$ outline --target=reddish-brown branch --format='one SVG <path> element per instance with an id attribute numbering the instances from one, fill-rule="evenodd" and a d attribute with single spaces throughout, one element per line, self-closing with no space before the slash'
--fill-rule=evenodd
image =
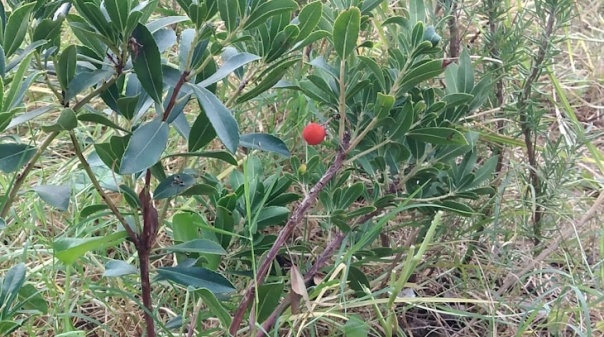
<path id="1" fill-rule="evenodd" d="M 235 336 L 243 319 L 243 317 L 255 293 L 255 285 L 260 285 L 268 272 L 271 265 L 278 252 L 291 235 L 295 227 L 303 220 L 306 213 L 315 203 L 319 193 L 336 174 L 342 167 L 346 154 L 346 150 L 349 141 L 345 140 L 338 152 L 332 164 L 318 182 L 312 187 L 307 195 L 297 207 L 289 218 L 286 224 L 281 230 L 276 240 L 258 269 L 256 275 L 256 283 L 252 282 L 248 287 L 245 292 L 238 308 L 234 315 L 230 330 L 231 335 Z"/>
<path id="2" fill-rule="evenodd" d="M 189 71 L 183 71 L 178 81 L 175 85 L 171 96 L 168 104 L 163 114 L 162 119 L 164 121 L 166 121 L 169 116 L 170 113 L 174 107 L 176 103 L 176 100 L 180 91 L 190 73 Z"/>

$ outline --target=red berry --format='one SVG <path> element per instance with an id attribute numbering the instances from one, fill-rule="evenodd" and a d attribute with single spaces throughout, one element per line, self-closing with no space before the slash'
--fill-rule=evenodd
<path id="1" fill-rule="evenodd" d="M 310 145 L 317 145 L 321 143 L 324 139 L 326 135 L 325 129 L 322 125 L 315 123 L 309 123 L 303 130 L 302 135 L 306 142 Z"/>

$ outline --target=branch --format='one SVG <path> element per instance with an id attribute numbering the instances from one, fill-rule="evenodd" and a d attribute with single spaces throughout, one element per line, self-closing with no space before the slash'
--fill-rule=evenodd
<path id="1" fill-rule="evenodd" d="M 271 248 L 257 271 L 256 282 L 251 282 L 244 294 L 240 304 L 234 315 L 230 330 L 231 335 L 235 336 L 245 313 L 255 293 L 254 284 L 260 286 L 279 250 L 285 243 L 291 235 L 296 226 L 303 220 L 308 209 L 315 205 L 318 194 L 333 178 L 343 165 L 349 140 L 347 135 L 345 135 L 342 146 L 338 151 L 332 164 L 318 182 L 311 188 L 309 192 L 303 200 L 297 207 L 289 218 L 285 226 L 281 229 L 275 242 Z"/>

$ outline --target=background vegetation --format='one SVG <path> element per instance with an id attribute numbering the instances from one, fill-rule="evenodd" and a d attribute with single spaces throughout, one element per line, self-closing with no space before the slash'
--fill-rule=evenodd
<path id="1" fill-rule="evenodd" d="M 0 236 L 0 334 L 14 336 L 267 336 L 600 336 L 604 331 L 601 253 L 604 245 L 600 221 L 604 167 L 600 138 L 604 105 L 604 4 L 597 0 L 469 1 L 289 0 L 147 1 L 105 0 L 49 1 L 2 1 L 0 41 Z M 328 129 L 326 141 L 309 147 L 300 136 L 303 126 L 314 121 Z"/>

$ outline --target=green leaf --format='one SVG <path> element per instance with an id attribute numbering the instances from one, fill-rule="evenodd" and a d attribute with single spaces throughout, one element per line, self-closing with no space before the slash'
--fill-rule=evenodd
<path id="1" fill-rule="evenodd" d="M 364 291 L 362 287 L 371 288 L 367 277 L 358 267 L 351 266 L 348 272 L 348 279 L 350 288 L 355 291 L 357 297 L 362 297 L 366 295 L 365 291 Z"/>
<path id="2" fill-rule="evenodd" d="M 235 220 L 232 212 L 220 204 L 216 209 L 216 217 L 214 223 L 214 227 L 221 230 L 223 232 L 217 232 L 216 235 L 217 239 L 220 243 L 223 248 L 226 249 L 228 248 L 232 239 L 232 235 L 228 235 L 234 232 Z"/>
<path id="3" fill-rule="evenodd" d="M 275 60 L 284 54 L 293 44 L 296 40 L 299 34 L 299 30 L 298 26 L 290 24 L 277 34 L 274 39 L 268 52 L 265 57 L 265 60 L 267 63 Z"/>
<path id="4" fill-rule="evenodd" d="M 258 289 L 258 308 L 256 314 L 256 318 L 258 322 L 264 322 L 272 313 L 279 304 L 281 300 L 283 294 L 284 284 L 283 282 L 277 282 L 275 283 L 268 283 L 260 285 Z"/>
<path id="5" fill-rule="evenodd" d="M 22 322 L 11 320 L 1 320 L 0 323 L 0 336 L 8 336 L 19 328 L 22 324 Z"/>
<path id="6" fill-rule="evenodd" d="M 242 52 L 234 55 L 228 58 L 216 72 L 201 82 L 197 83 L 198 86 L 203 87 L 207 87 L 212 84 L 217 82 L 229 75 L 232 72 L 240 68 L 246 64 L 256 60 L 260 59 L 260 57 L 256 55 L 248 53 Z"/>
<path id="7" fill-rule="evenodd" d="M 71 188 L 67 186 L 47 185 L 40 185 L 32 188 L 40 197 L 43 201 L 52 206 L 62 211 L 66 211 L 68 207 L 71 194 Z"/>
<path id="8" fill-rule="evenodd" d="M 152 166 L 160 160 L 161 156 L 165 149 L 168 141 L 169 128 L 168 124 L 158 119 L 156 119 L 141 126 L 134 131 L 129 141 L 120 165 L 120 174 L 130 174 L 142 171 Z"/>
<path id="9" fill-rule="evenodd" d="M 216 133 L 212 125 L 205 112 L 202 109 L 199 113 L 192 126 L 189 134 L 188 143 L 188 150 L 192 152 L 196 151 L 201 149 L 212 141 L 216 137 Z"/>
<path id="10" fill-rule="evenodd" d="M 284 222 L 287 218 L 290 210 L 288 208 L 280 206 L 269 206 L 262 209 L 259 214 L 257 218 L 256 225 L 259 231 L 264 228 L 270 226 L 278 225 Z"/>
<path id="11" fill-rule="evenodd" d="M 422 82 L 426 80 L 431 79 L 437 76 L 443 72 L 442 61 L 438 60 L 432 60 L 414 68 L 404 75 L 401 81 L 401 84 L 397 92 L 399 96 L 400 95 L 407 93 L 417 85 Z"/>
<path id="12" fill-rule="evenodd" d="M 25 281 L 26 273 L 26 269 L 25 264 L 19 263 L 8 270 L 8 271 L 2 280 L 2 283 L 0 287 L 0 303 L 2 306 L 3 312 L 11 310 L 13 305 L 14 300 L 17 298 L 19 291 L 23 285 Z"/>
<path id="13" fill-rule="evenodd" d="M 213 158 L 221 160 L 232 165 L 238 165 L 237 159 L 230 153 L 225 151 L 206 151 L 204 152 L 180 153 L 173 154 L 166 156 L 166 158 L 173 157 L 198 157 Z"/>
<path id="14" fill-rule="evenodd" d="M 119 168 L 121 164 L 122 158 L 129 141 L 130 135 L 123 136 L 125 137 L 113 136 L 111 137 L 109 143 L 100 143 L 94 145 L 96 151 L 99 157 L 104 164 L 115 172 L 119 172 Z"/>
<path id="15" fill-rule="evenodd" d="M 285 143 L 279 138 L 269 134 L 261 133 L 255 133 L 249 134 L 241 135 L 240 141 L 240 145 L 246 148 L 255 149 L 272 152 L 279 154 L 285 157 L 290 157 L 290 152 Z"/>
<path id="16" fill-rule="evenodd" d="M 200 288 L 206 289 L 215 294 L 220 294 L 229 293 L 235 290 L 235 287 L 223 276 L 217 273 L 207 269 L 199 267 L 189 267 L 178 266 L 174 267 L 163 267 L 157 268 L 158 275 L 157 280 L 168 280 L 182 285 L 187 287 Z"/>
<path id="17" fill-rule="evenodd" d="M 76 129 L 77 125 L 77 117 L 74 111 L 70 108 L 66 108 L 62 110 L 62 111 L 57 120 L 53 124 L 46 126 L 42 126 L 42 130 L 46 132 L 64 131 Z"/>
<path id="18" fill-rule="evenodd" d="M 65 101 L 69 101 L 76 97 L 76 95 L 85 90 L 91 87 L 96 85 L 100 85 L 110 79 L 113 74 L 113 70 L 109 69 L 96 69 L 98 70 L 79 72 L 69 83 L 65 91 Z"/>
<path id="19" fill-rule="evenodd" d="M 55 257 L 65 264 L 71 265 L 80 257 L 89 251 L 105 249 L 122 243 L 128 234 L 124 231 L 114 233 L 98 237 L 84 238 L 62 238 L 55 240 L 53 246 Z"/>
<path id="20" fill-rule="evenodd" d="M 226 255 L 227 253 L 221 245 L 211 240 L 205 239 L 195 239 L 183 243 L 163 248 L 166 250 L 171 252 L 188 253 L 213 254 L 216 255 Z"/>
<path id="21" fill-rule="evenodd" d="M 132 265 L 125 261 L 117 260 L 111 260 L 106 262 L 105 266 L 105 270 L 102 276 L 105 277 L 119 277 L 132 274 L 138 274 L 138 269 Z"/>
<path id="22" fill-rule="evenodd" d="M 238 0 L 218 0 L 218 8 L 220 15 L 221 19 L 223 20 L 228 32 L 232 32 L 237 26 L 238 12 Z"/>
<path id="23" fill-rule="evenodd" d="M 26 77 L 26 72 L 30 70 L 30 64 L 33 54 L 29 52 L 21 62 L 14 75 L 9 87 L 9 92 L 4 94 L 3 111 L 7 111 L 21 104 L 21 99 L 19 99 L 19 92 Z"/>
<path id="24" fill-rule="evenodd" d="M 409 18 L 410 16 L 409 22 L 410 20 L 411 25 L 415 26 L 417 22 L 425 22 L 426 18 L 426 11 L 424 3 L 424 0 L 411 0 L 409 4 Z"/>
<path id="25" fill-rule="evenodd" d="M 104 0 L 104 5 L 107 13 L 113 25 L 122 33 L 126 27 L 130 10 L 131 0 Z"/>
<path id="26" fill-rule="evenodd" d="M 159 30 L 165 27 L 189 20 L 187 16 L 168 16 L 166 17 L 160 17 L 157 19 L 146 24 L 147 29 L 152 33 L 154 33 Z M 113 0 L 116 1 L 121 1 L 119 0 Z"/>
<path id="27" fill-rule="evenodd" d="M 305 5 L 300 12 L 298 16 L 299 33 L 298 37 L 303 39 L 309 36 L 313 31 L 321 19 L 322 15 L 323 6 L 321 1 L 315 1 Z"/>
<path id="28" fill-rule="evenodd" d="M 161 64 L 161 55 L 153 36 L 145 26 L 139 23 L 132 33 L 132 36 L 138 44 L 135 48 L 137 50 L 132 53 L 133 68 L 143 88 L 156 103 L 161 103 L 163 90 L 163 76 Z"/>
<path id="29" fill-rule="evenodd" d="M 206 306 L 215 318 L 216 316 L 224 328 L 230 327 L 232 320 L 230 313 L 223 307 L 221 303 L 217 300 L 215 295 L 210 291 L 206 289 L 199 289 L 196 293 L 201 297 L 205 306 Z"/>
<path id="30" fill-rule="evenodd" d="M 272 16 L 279 15 L 285 13 L 291 12 L 298 9 L 298 5 L 295 1 L 291 0 L 270 0 L 264 2 L 253 10 L 248 17 L 243 27 L 245 29 L 251 29 L 256 27 L 267 22 L 268 19 Z"/>
<path id="31" fill-rule="evenodd" d="M 84 1 L 83 0 L 72 2 L 76 8 L 78 13 L 91 25 L 99 32 L 101 36 L 105 37 L 107 39 L 111 39 L 114 32 L 110 27 L 99 5 L 96 1 Z"/>
<path id="32" fill-rule="evenodd" d="M 367 68 L 368 68 L 380 85 L 380 87 L 383 91 L 385 87 L 386 89 L 385 78 L 385 77 L 382 71 L 382 70 L 376 62 L 376 61 L 371 58 L 364 56 L 359 56 L 359 59 L 363 65 Z"/>
<path id="33" fill-rule="evenodd" d="M 98 113 L 84 113 L 77 116 L 77 120 L 84 122 L 89 122 L 106 126 L 115 129 L 119 130 L 126 133 L 130 133 L 129 131 L 121 127 L 106 117 Z"/>
<path id="34" fill-rule="evenodd" d="M 357 315 L 353 314 L 348 316 L 348 319 L 343 328 L 344 332 L 344 336 L 349 337 L 367 337 L 369 334 L 369 326 L 366 321 Z"/>
<path id="35" fill-rule="evenodd" d="M 343 189 L 343 194 L 341 198 L 338 203 L 338 208 L 343 209 L 347 208 L 355 201 L 360 197 L 365 190 L 364 183 L 359 182 Z"/>
<path id="36" fill-rule="evenodd" d="M 8 143 L 4 144 L 0 144 L 0 171 L 7 173 L 11 173 L 17 171 L 27 163 L 34 155 L 36 151 L 36 148 L 32 146 L 24 144 Z"/>
<path id="37" fill-rule="evenodd" d="M 187 174 L 181 173 L 179 174 L 175 174 L 168 177 L 159 184 L 153 193 L 153 198 L 156 200 L 164 199 L 172 197 L 181 194 L 195 184 L 195 178 Z"/>
<path id="38" fill-rule="evenodd" d="M 30 25 L 30 14 L 36 3 L 28 3 L 30 4 L 25 4 L 15 9 L 8 19 L 4 28 L 4 34 L 3 45 L 5 53 L 6 59 L 16 52 L 24 40 L 25 36 Z"/>
<path id="39" fill-rule="evenodd" d="M 57 64 L 56 71 L 57 77 L 61 86 L 65 91 L 69 84 L 75 76 L 76 71 L 77 51 L 77 47 L 74 45 L 70 45 L 64 49 L 60 56 Z"/>
<path id="40" fill-rule="evenodd" d="M 235 153 L 238 146 L 240 137 L 237 122 L 230 111 L 220 102 L 216 96 L 206 89 L 198 86 L 189 84 L 189 87 L 192 88 L 196 96 L 201 107 L 202 107 L 211 123 L 216 133 L 225 146 L 231 153 Z"/>
<path id="41" fill-rule="evenodd" d="M 174 242 L 184 242 L 196 239 L 200 236 L 199 232 L 198 223 L 205 222 L 199 214 L 187 212 L 188 213 L 178 213 L 173 216 L 171 226 Z"/>
<path id="42" fill-rule="evenodd" d="M 330 32 L 323 30 L 319 30 L 313 32 L 309 35 L 298 42 L 292 47 L 290 51 L 294 51 L 305 47 L 316 41 L 320 40 L 326 37 L 330 36 Z"/>
<path id="43" fill-rule="evenodd" d="M 459 214 L 463 216 L 471 216 L 475 214 L 476 214 L 472 208 L 466 204 L 450 200 L 445 200 L 437 204 L 442 208 L 444 208 L 451 211 Z"/>
<path id="44" fill-rule="evenodd" d="M 59 40 L 61 32 L 62 20 L 53 20 L 48 18 L 40 21 L 36 27 L 35 27 L 32 39 L 32 42 L 43 41 L 44 45 L 40 45 L 36 48 L 38 52 L 41 52 L 43 47 L 48 49 L 51 48 L 57 44 Z"/>
<path id="45" fill-rule="evenodd" d="M 433 144 L 440 145 L 451 145 L 455 144 L 462 145 L 468 145 L 467 141 L 462 133 L 454 129 L 449 128 L 437 127 L 429 127 L 427 128 L 420 128 L 409 131 L 406 135 L 411 138 L 420 141 Z"/>
<path id="46" fill-rule="evenodd" d="M 237 102 L 240 103 L 244 102 L 256 97 L 262 93 L 268 90 L 274 86 L 284 75 L 289 68 L 300 61 L 300 58 L 296 57 L 297 58 L 289 59 L 285 60 L 276 65 L 272 66 L 262 73 L 258 78 L 262 78 L 262 81 L 250 90 L 242 95 L 237 99 Z"/>
<path id="47" fill-rule="evenodd" d="M 375 114 L 376 118 L 381 119 L 386 118 L 389 114 L 390 111 L 394 105 L 395 101 L 395 97 L 391 95 L 384 94 L 378 91 L 376 101 L 374 109 L 375 109 Z"/>
<path id="48" fill-rule="evenodd" d="M 218 191 L 215 187 L 207 184 L 196 184 L 189 188 L 185 191 L 181 193 L 179 195 L 186 196 L 210 195 L 215 195 Z"/>
<path id="49" fill-rule="evenodd" d="M 109 209 L 107 205 L 105 204 L 92 204 L 94 205 L 85 206 L 80 212 L 80 217 L 83 218 L 87 218 L 92 215 L 98 212 Z"/>
<path id="50" fill-rule="evenodd" d="M 139 108 L 139 103 L 140 97 L 136 96 L 130 97 L 122 97 L 118 99 L 116 103 L 120 114 L 129 120 L 132 120 L 135 116 L 137 108 Z"/>
<path id="51" fill-rule="evenodd" d="M 466 48 L 461 53 L 459 60 L 459 68 L 457 74 L 457 86 L 461 93 L 471 93 L 473 89 L 474 85 L 474 72 L 470 56 Z"/>
<path id="52" fill-rule="evenodd" d="M 341 59 L 346 59 L 355 48 L 358 40 L 360 28 L 360 19 L 361 15 L 360 10 L 356 7 L 352 7 L 347 10 L 341 12 L 335 20 L 332 35 L 335 49 Z"/>

